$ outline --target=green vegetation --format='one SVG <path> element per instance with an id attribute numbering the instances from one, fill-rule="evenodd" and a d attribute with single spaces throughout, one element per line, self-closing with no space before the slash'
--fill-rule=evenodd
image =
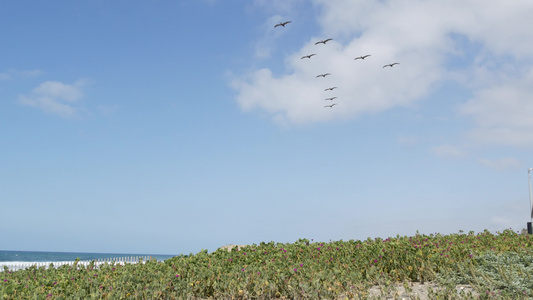
<path id="1" fill-rule="evenodd" d="M 372 286 L 379 285 L 383 294 L 392 293 L 396 285 L 408 287 L 409 282 L 437 282 L 442 289 L 429 291 L 431 299 L 479 298 L 484 299 L 533 299 L 533 237 L 508 230 L 494 234 L 489 232 L 445 235 L 437 234 L 376 239 L 324 242 L 303 239 L 291 244 L 263 243 L 229 251 L 220 249 L 212 253 L 202 251 L 196 254 L 176 256 L 163 262 L 149 261 L 143 264 L 131 264 L 121 265 L 107 264 L 99 267 L 78 265 L 47 269 L 34 267 L 14 272 L 0 272 L 0 299 L 222 299 L 366 299 L 370 297 L 369 290 Z M 476 293 L 458 293 L 454 287 L 460 284 L 470 284 Z"/>

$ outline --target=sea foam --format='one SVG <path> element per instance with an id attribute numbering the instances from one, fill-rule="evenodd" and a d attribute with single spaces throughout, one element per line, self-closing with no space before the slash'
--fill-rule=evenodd
<path id="1" fill-rule="evenodd" d="M 51 261 L 47 262 L 37 261 L 33 262 L 23 261 L 11 261 L 7 262 L 0 262 L 0 272 L 3 272 L 7 266 L 8 271 L 16 271 L 26 269 L 35 266 L 38 268 L 44 267 L 45 268 L 49 268 L 51 264 L 56 268 L 66 265 L 73 265 L 77 262 L 73 261 Z M 140 262 L 145 262 L 152 259 L 150 256 L 145 257 L 133 256 L 131 257 L 110 258 L 88 261 L 90 260 L 82 261 L 78 261 L 77 264 L 79 266 L 87 266 L 93 263 L 95 267 L 105 264 L 110 264 L 114 263 L 116 265 L 132 264 Z"/>

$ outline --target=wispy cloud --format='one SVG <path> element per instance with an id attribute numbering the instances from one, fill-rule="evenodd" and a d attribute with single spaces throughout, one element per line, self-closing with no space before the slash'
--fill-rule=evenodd
<path id="1" fill-rule="evenodd" d="M 482 165 L 498 170 L 515 169 L 521 167 L 522 165 L 517 159 L 510 157 L 507 158 L 499 159 L 494 160 L 483 158 L 478 161 Z"/>
<path id="2" fill-rule="evenodd" d="M 430 148 L 430 150 L 433 154 L 441 157 L 450 158 L 463 158 L 467 156 L 467 153 L 458 146 L 448 145 L 442 145 L 438 146 L 435 146 Z"/>
<path id="3" fill-rule="evenodd" d="M 274 12 L 286 14 L 293 12 L 294 8 L 306 0 L 294 0 L 290 1 L 284 0 L 254 0 L 252 3 L 253 6 L 268 10 L 270 12 Z"/>
<path id="4" fill-rule="evenodd" d="M 417 136 L 399 136 L 398 138 L 397 136 L 397 141 L 400 145 L 409 146 L 413 146 L 418 144 L 421 142 L 421 138 Z"/>
<path id="5" fill-rule="evenodd" d="M 287 31 L 283 30 L 275 29 L 272 24 L 276 24 L 284 20 L 281 15 L 276 15 L 269 18 L 262 24 L 261 28 L 263 32 L 261 38 L 255 41 L 255 57 L 259 59 L 265 59 L 270 57 L 275 48 L 277 39 Z"/>
<path id="6" fill-rule="evenodd" d="M 0 80 L 7 80 L 22 79 L 26 79 L 31 77 L 35 77 L 42 74 L 42 71 L 38 70 L 15 70 L 11 69 L 0 73 Z"/>
<path id="7" fill-rule="evenodd" d="M 83 96 L 82 89 L 85 83 L 83 80 L 79 80 L 71 85 L 53 81 L 48 81 L 41 84 L 37 87 L 28 95 L 21 95 L 18 100 L 22 104 L 38 108 L 47 113 L 54 114 L 66 118 L 70 118 L 75 117 L 80 109 L 78 103 L 79 99 Z"/>
<path id="8" fill-rule="evenodd" d="M 111 115 L 117 112 L 120 108 L 120 106 L 115 104 L 111 104 L 109 105 L 99 105 L 97 108 L 97 110 L 100 114 L 105 115 Z"/>
<path id="9" fill-rule="evenodd" d="M 490 217 L 490 222 L 499 231 L 511 228 L 518 230 L 526 227 L 526 222 L 521 220 L 529 216 L 528 215 L 529 202 L 523 199 L 518 200 L 510 201 L 502 201 L 501 204 L 489 208 L 491 212 L 487 212 Z"/>

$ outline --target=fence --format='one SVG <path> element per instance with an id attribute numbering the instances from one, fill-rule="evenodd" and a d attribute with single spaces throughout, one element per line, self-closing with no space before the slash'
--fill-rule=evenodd
<path id="1" fill-rule="evenodd" d="M 77 265 L 89 266 L 93 262 L 95 267 L 97 267 L 103 264 L 112 264 L 113 262 L 117 265 L 119 264 L 123 265 L 124 264 L 143 263 L 150 260 L 155 259 L 151 256 L 127 256 L 129 257 L 106 258 L 91 260 L 77 261 L 77 262 Z M 49 268 L 52 264 L 55 269 L 61 266 L 68 265 L 73 266 L 76 262 L 76 261 L 60 261 L 58 262 L 37 262 L 19 263 L 13 264 L 5 263 L 1 263 L 0 272 L 4 271 L 7 266 L 7 271 L 16 271 L 25 269 L 34 266 L 38 268 L 44 267 L 45 268 Z"/>

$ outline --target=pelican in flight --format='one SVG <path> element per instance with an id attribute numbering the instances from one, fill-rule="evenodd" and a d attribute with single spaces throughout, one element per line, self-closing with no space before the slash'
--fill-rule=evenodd
<path id="1" fill-rule="evenodd" d="M 337 98 L 338 97 L 332 97 L 324 99 L 327 100 L 331 101 Z"/>
<path id="2" fill-rule="evenodd" d="M 338 87 L 331 87 L 324 90 L 325 91 L 331 91 L 337 88 Z"/>
<path id="3" fill-rule="evenodd" d="M 335 103 L 334 103 L 330 105 L 326 105 L 323 107 L 327 108 L 329 108 L 327 107 L 331 108 L 337 104 Z"/>
<path id="4" fill-rule="evenodd" d="M 324 78 L 329 75 L 332 75 L 329 73 L 323 73 L 325 74 L 320 74 L 316 76 L 316 78 L 320 77 L 324 77 Z"/>
<path id="5" fill-rule="evenodd" d="M 333 40 L 331 38 L 327 38 L 329 39 L 322 40 L 315 43 L 315 45 L 322 43 L 322 44 L 326 44 L 327 42 Z"/>
<path id="6" fill-rule="evenodd" d="M 398 64 L 400 63 L 395 63 L 397 62 L 389 64 L 383 66 L 383 68 L 388 67 L 392 67 L 397 64 Z"/>
<path id="7" fill-rule="evenodd" d="M 360 59 L 364 60 L 367 56 L 368 57 L 372 55 L 363 55 L 365 56 L 360 56 L 355 58 L 354 60 Z"/>
<path id="8" fill-rule="evenodd" d="M 300 58 L 302 59 L 307 58 L 312 58 L 310 57 L 317 55 L 315 54 L 309 54 L 311 55 L 306 55 Z"/>
<path id="9" fill-rule="evenodd" d="M 286 22 L 281 22 L 277 24 L 274 26 L 275 28 L 279 26 L 286 27 L 284 26 L 290 23 L 292 23 L 292 21 L 284 21 Z"/>

